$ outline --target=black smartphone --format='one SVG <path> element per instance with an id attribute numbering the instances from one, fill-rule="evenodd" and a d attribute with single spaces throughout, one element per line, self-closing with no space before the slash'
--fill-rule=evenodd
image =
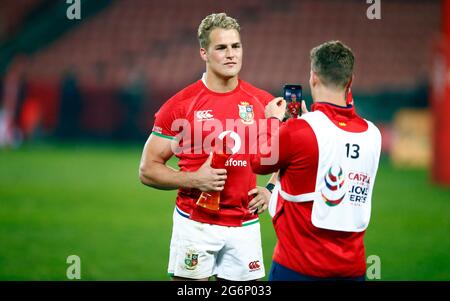
<path id="1" fill-rule="evenodd" d="M 301 113 L 302 88 L 302 86 L 298 84 L 285 84 L 283 88 L 283 97 L 287 102 L 286 115 L 286 119 L 291 118 L 297 118 Z"/>

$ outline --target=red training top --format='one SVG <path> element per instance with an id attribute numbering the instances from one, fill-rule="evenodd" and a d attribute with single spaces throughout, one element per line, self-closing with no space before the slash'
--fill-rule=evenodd
<path id="1" fill-rule="evenodd" d="M 222 134 L 230 141 L 234 141 L 234 153 L 227 162 L 227 178 L 224 189 L 221 193 L 220 210 L 216 212 L 197 206 L 196 202 L 201 193 L 198 189 L 179 189 L 176 204 L 178 208 L 192 219 L 201 222 L 229 226 L 241 226 L 243 222 L 254 220 L 258 216 L 248 211 L 248 204 L 251 199 L 248 195 L 249 191 L 256 187 L 256 175 L 252 172 L 249 161 L 249 152 L 252 139 L 256 141 L 258 121 L 264 119 L 264 109 L 267 103 L 274 98 L 271 94 L 257 88 L 240 79 L 238 85 L 234 90 L 226 93 L 217 93 L 208 89 L 202 81 L 198 81 L 179 92 L 167 101 L 156 114 L 152 134 L 171 139 L 177 138 L 182 152 L 174 154 L 180 159 L 178 164 L 181 171 L 196 171 L 204 163 L 215 144 L 215 140 Z"/>
<path id="2" fill-rule="evenodd" d="M 297 203 L 285 201 L 278 195 L 277 207 L 273 222 L 278 239 L 273 256 L 274 261 L 290 269 L 309 276 L 326 278 L 337 277 L 356 277 L 364 275 L 366 267 L 365 252 L 363 241 L 364 232 L 355 233 L 327 230 L 314 227 L 311 221 L 311 215 L 313 202 Z M 279 159 L 276 165 L 260 165 L 260 156 L 252 156 L 251 163 L 253 170 L 260 175 L 280 170 L 281 184 L 286 192 L 296 195 L 313 192 L 315 189 L 319 156 L 316 137 L 312 129 L 304 119 L 290 119 L 284 124 L 280 124 L 279 135 Z M 357 115 L 353 106 L 341 107 L 325 103 L 314 103 L 311 110 L 320 110 L 337 126 L 346 131 L 353 132 L 362 132 L 368 129 L 368 123 Z"/>

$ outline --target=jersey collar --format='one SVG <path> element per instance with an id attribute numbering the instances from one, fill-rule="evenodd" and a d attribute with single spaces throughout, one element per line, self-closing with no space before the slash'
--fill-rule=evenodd
<path id="1" fill-rule="evenodd" d="M 357 117 L 355 110 L 353 105 L 350 104 L 346 106 L 340 106 L 333 104 L 325 102 L 316 102 L 311 107 L 312 111 L 316 111 L 317 110 L 322 112 L 334 120 L 339 120 L 346 121 L 355 117 Z"/>

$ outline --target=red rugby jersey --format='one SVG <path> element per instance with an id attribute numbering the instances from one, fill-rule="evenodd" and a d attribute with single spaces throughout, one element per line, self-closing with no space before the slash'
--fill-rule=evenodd
<path id="1" fill-rule="evenodd" d="M 298 102 L 292 103 L 294 102 L 289 102 L 287 106 L 287 109 L 289 113 L 290 117 L 294 117 L 297 118 L 299 114 L 301 107 L 300 103 Z"/>
<path id="2" fill-rule="evenodd" d="M 266 104 L 275 97 L 270 94 L 257 88 L 242 80 L 238 80 L 238 86 L 232 91 L 225 93 L 217 93 L 208 89 L 202 81 L 198 81 L 179 92 L 167 101 L 155 115 L 155 121 L 152 134 L 172 139 L 177 136 L 181 152 L 175 154 L 179 159 L 179 166 L 181 171 L 197 171 L 206 160 L 211 150 L 210 145 L 214 145 L 213 140 L 226 131 L 235 145 L 240 144 L 239 150 L 228 160 L 226 185 L 221 193 L 220 210 L 215 212 L 197 206 L 196 202 L 201 193 L 198 189 L 179 189 L 176 201 L 177 207 L 189 215 L 191 219 L 212 224 L 231 226 L 241 226 L 243 222 L 257 218 L 258 216 L 248 211 L 248 204 L 251 199 L 248 195 L 249 191 L 256 187 L 256 175 L 252 172 L 249 160 L 250 144 L 255 143 L 248 137 L 253 137 L 256 141 L 258 121 L 264 118 L 264 109 Z"/>
<path id="3" fill-rule="evenodd" d="M 364 275 L 366 267 L 365 252 L 363 241 L 364 232 L 355 233 L 327 230 L 315 227 L 311 222 L 312 202 L 296 203 L 285 201 L 279 195 L 275 214 L 273 221 L 278 240 L 274 251 L 273 260 L 286 267 L 303 274 L 316 277 L 356 277 Z M 298 195 L 315 191 L 318 162 L 319 158 L 317 139 L 312 129 L 304 119 L 291 119 L 281 125 L 278 133 L 270 133 L 279 135 L 279 159 L 277 165 L 260 165 L 260 156 L 252 156 L 251 163 L 253 170 L 260 175 L 280 170 L 281 182 L 283 190 L 293 195 Z M 367 122 L 357 115 L 353 106 L 341 107 L 325 103 L 314 103 L 311 110 L 320 110 L 337 126 L 344 130 L 351 132 L 362 132 L 368 129 Z"/>

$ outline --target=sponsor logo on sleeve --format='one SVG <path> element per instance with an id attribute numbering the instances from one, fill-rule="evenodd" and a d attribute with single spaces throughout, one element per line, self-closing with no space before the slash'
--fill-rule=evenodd
<path id="1" fill-rule="evenodd" d="M 152 132 L 153 132 L 157 133 L 162 134 L 162 128 L 158 126 L 154 126 L 152 130 Z"/>

